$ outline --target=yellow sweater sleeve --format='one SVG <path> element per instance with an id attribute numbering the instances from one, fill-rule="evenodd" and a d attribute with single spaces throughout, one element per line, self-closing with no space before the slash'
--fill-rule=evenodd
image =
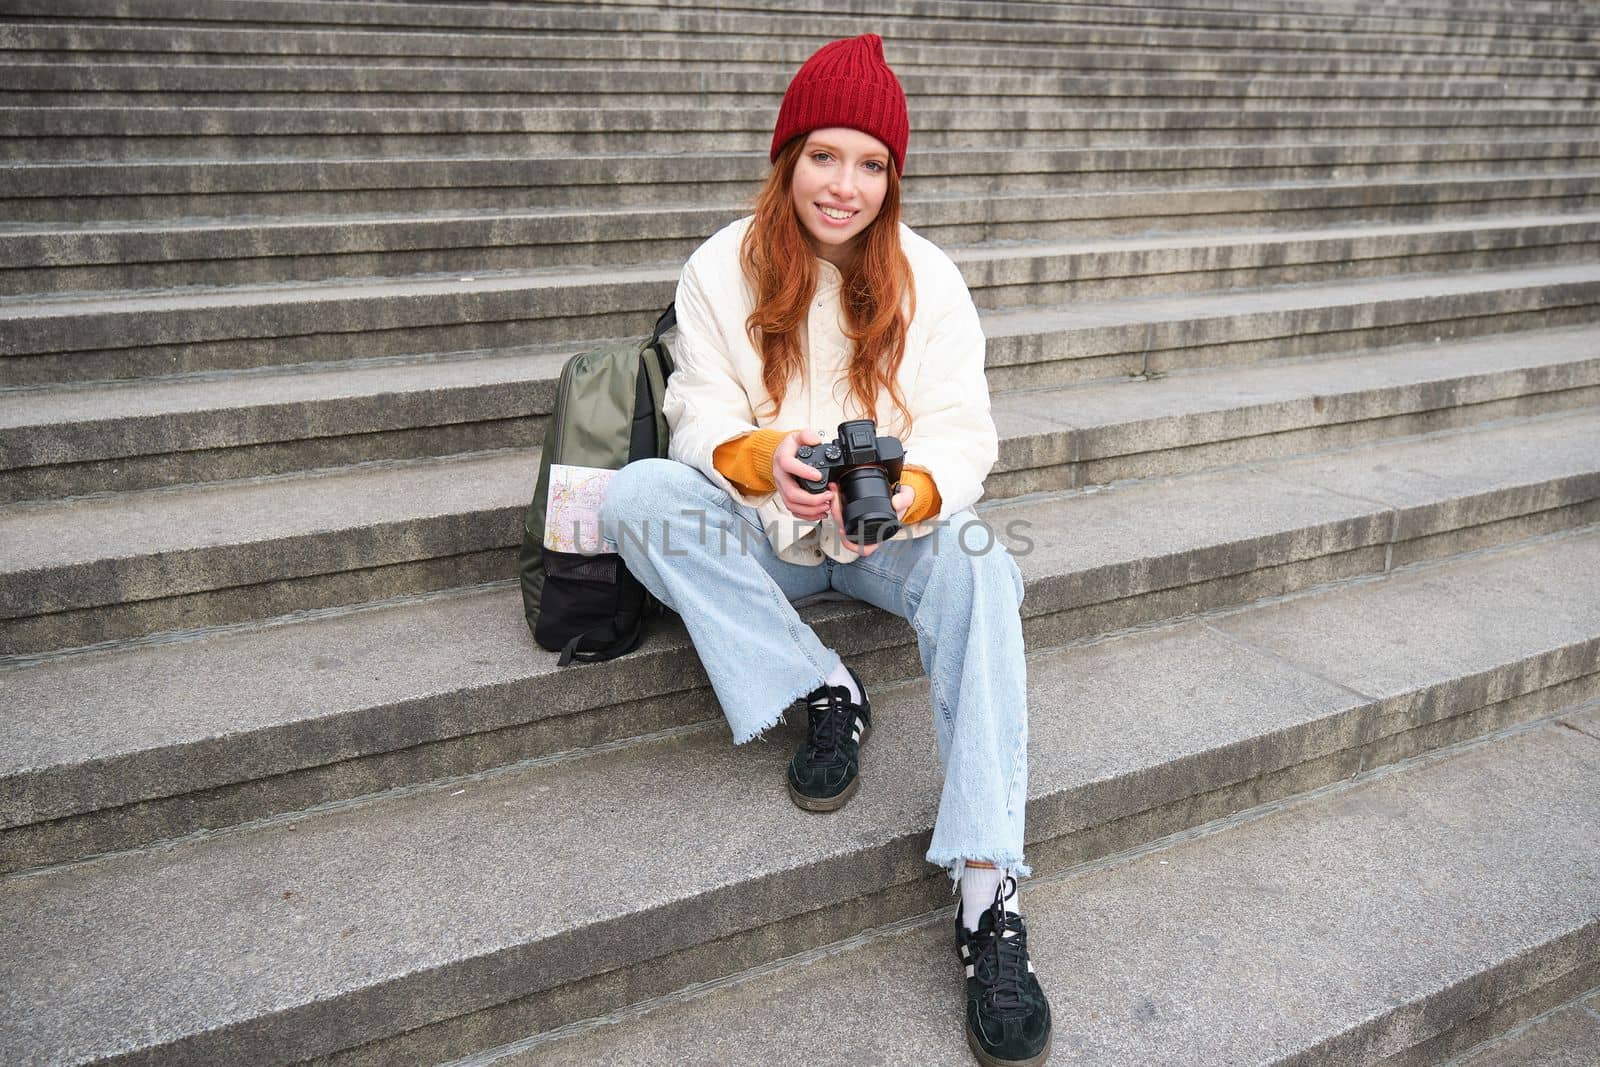
<path id="1" fill-rule="evenodd" d="M 747 495 L 755 496 L 773 492 L 776 488 L 771 471 L 775 450 L 789 431 L 768 429 L 751 432 L 718 445 L 713 452 L 713 463 L 717 471 Z"/>
<path id="2" fill-rule="evenodd" d="M 774 452 L 789 431 L 767 429 L 754 431 L 723 443 L 714 449 L 713 462 L 718 471 L 744 493 L 753 496 L 773 492 L 776 488 L 771 472 Z M 943 503 L 931 474 L 922 468 L 908 465 L 902 469 L 901 483 L 913 488 L 914 498 L 902 521 L 909 524 L 919 522 L 937 515 Z"/>
<path id="3" fill-rule="evenodd" d="M 901 520 L 908 524 L 920 522 L 938 515 L 942 505 L 942 500 L 931 474 L 922 468 L 907 465 L 902 468 L 901 483 L 911 487 L 914 492 L 914 499 Z"/>

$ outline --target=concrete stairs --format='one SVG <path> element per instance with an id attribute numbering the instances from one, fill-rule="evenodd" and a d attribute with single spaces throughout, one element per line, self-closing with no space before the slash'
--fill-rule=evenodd
<path id="1" fill-rule="evenodd" d="M 815 604 L 802 613 L 870 681 L 880 716 L 859 798 L 831 819 L 797 811 L 778 786 L 795 727 L 735 750 L 681 625 L 661 624 L 634 655 L 563 669 L 528 639 L 511 573 L 558 372 L 573 351 L 645 329 L 695 244 L 744 210 L 787 75 L 824 39 L 880 31 L 913 100 L 906 217 L 960 264 L 983 314 L 1001 454 L 980 509 L 1023 567 L 1031 697 L 1028 925 L 1057 1016 L 1056 1063 L 1492 1063 L 1559 1031 L 1595 1045 L 1581 997 L 1600 984 L 1600 581 L 1600 8 L 1555 3 L 1027 2 L 882 4 L 432 4 L 354 0 L 11 0 L 0 22 L 0 692 L 0 1059 L 21 1063 L 442 1063 L 965 1062 L 946 878 L 923 863 L 939 775 L 913 633 L 860 603 Z"/>

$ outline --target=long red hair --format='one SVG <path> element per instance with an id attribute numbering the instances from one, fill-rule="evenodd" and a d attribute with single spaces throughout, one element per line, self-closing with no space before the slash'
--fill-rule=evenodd
<path id="1" fill-rule="evenodd" d="M 792 176 L 807 139 L 798 136 L 783 147 L 755 203 L 754 219 L 741 242 L 741 264 L 755 295 L 755 307 L 746 322 L 747 333 L 763 359 L 763 384 L 777 413 L 790 381 L 805 369 L 807 354 L 801 349 L 799 328 L 805 321 L 817 281 L 817 261 L 792 201 Z M 853 344 L 848 373 L 849 393 L 866 417 L 876 418 L 877 398 L 886 391 L 904 423 L 902 435 L 910 434 L 911 416 L 897 382 L 910 319 L 915 309 L 915 292 L 910 266 L 900 244 L 901 186 L 891 158 L 887 166 L 887 189 L 879 214 L 858 239 L 858 254 L 843 275 L 840 295 L 845 335 Z"/>

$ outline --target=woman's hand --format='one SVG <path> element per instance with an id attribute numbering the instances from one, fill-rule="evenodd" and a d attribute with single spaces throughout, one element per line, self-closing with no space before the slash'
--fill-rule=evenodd
<path id="1" fill-rule="evenodd" d="M 864 558 L 876 551 L 881 543 L 862 546 L 857 545 L 845 536 L 841 500 L 838 483 L 830 483 L 829 488 L 833 502 L 831 510 L 832 517 L 839 532 L 840 541 L 845 548 Z M 902 484 L 890 500 L 898 518 L 902 519 L 914 500 L 915 493 L 911 487 Z"/>
<path id="2" fill-rule="evenodd" d="M 772 473 L 774 484 L 786 507 L 795 517 L 807 521 L 819 521 L 829 514 L 837 493 L 837 484 L 831 482 L 826 493 L 812 494 L 795 481 L 796 476 L 813 481 L 821 476 L 820 472 L 795 458 L 795 454 L 800 446 L 821 444 L 821 438 L 814 429 L 802 429 L 790 433 L 781 440 L 773 454 Z"/>

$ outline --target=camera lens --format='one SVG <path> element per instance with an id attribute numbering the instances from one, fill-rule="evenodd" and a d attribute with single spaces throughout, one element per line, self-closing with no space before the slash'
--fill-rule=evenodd
<path id="1" fill-rule="evenodd" d="M 888 479 L 882 467 L 868 464 L 849 469 L 839 479 L 843 505 L 844 532 L 849 539 L 858 544 L 878 544 L 894 536 L 901 527 L 890 500 Z"/>

